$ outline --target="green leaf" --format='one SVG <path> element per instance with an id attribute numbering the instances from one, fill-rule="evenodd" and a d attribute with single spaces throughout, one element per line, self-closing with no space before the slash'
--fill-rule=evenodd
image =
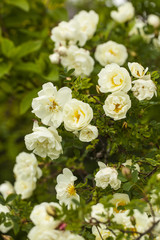
<path id="1" fill-rule="evenodd" d="M 14 200 L 17 196 L 16 194 L 12 194 L 8 195 L 8 196 L 6 200 L 6 203 L 8 203 Z"/>
<path id="2" fill-rule="evenodd" d="M 126 182 L 128 183 L 124 183 L 123 186 L 123 190 L 128 191 L 131 189 L 134 184 L 130 182 Z"/>
<path id="3" fill-rule="evenodd" d="M 8 74 L 12 66 L 12 64 L 10 63 L 0 63 L 0 78 L 1 78 L 6 74 Z"/>
<path id="4" fill-rule="evenodd" d="M 15 57 L 19 59 L 20 58 L 21 58 L 33 52 L 37 51 L 41 48 L 42 44 L 42 41 L 38 40 L 36 41 L 29 41 L 24 43 L 17 47 L 15 54 Z"/>
<path id="5" fill-rule="evenodd" d="M 37 65 L 37 64 L 31 62 L 23 63 L 24 62 L 17 64 L 15 67 L 16 70 L 20 71 L 24 71 L 25 72 L 26 71 L 27 72 L 40 73 L 41 71 Z"/>
<path id="6" fill-rule="evenodd" d="M 6 0 L 6 3 L 17 7 L 27 12 L 29 11 L 29 4 L 27 0 Z"/>
<path id="7" fill-rule="evenodd" d="M 50 72 L 47 76 L 43 76 L 44 79 L 49 81 L 53 81 L 54 82 L 59 80 L 59 75 L 58 68 L 55 66 L 53 66 L 52 70 Z"/>
<path id="8" fill-rule="evenodd" d="M 34 99 L 37 95 L 37 93 L 40 89 L 41 88 L 36 88 L 38 89 L 35 89 L 26 94 L 22 100 L 20 104 L 20 114 L 23 114 L 30 108 L 33 97 Z"/>
<path id="9" fill-rule="evenodd" d="M 2 52 L 6 57 L 10 57 L 12 55 L 14 48 L 15 50 L 14 43 L 12 41 L 6 38 L 1 38 L 1 46 Z"/>
<path id="10" fill-rule="evenodd" d="M 5 201 L 1 195 L 0 196 L 0 204 L 5 205 Z"/>

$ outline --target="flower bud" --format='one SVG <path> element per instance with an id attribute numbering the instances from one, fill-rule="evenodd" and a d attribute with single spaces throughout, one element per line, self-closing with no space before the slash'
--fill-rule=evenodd
<path id="1" fill-rule="evenodd" d="M 67 52 L 67 48 L 63 46 L 60 46 L 58 49 L 58 51 L 59 55 L 64 56 L 66 56 Z"/>
<path id="2" fill-rule="evenodd" d="M 147 20 L 149 25 L 153 26 L 155 28 L 159 27 L 160 23 L 160 21 L 159 17 L 153 14 L 151 14 L 149 15 Z"/>
<path id="3" fill-rule="evenodd" d="M 60 59 L 60 57 L 58 53 L 57 52 L 52 54 L 49 56 L 49 60 L 50 58 L 51 63 L 56 64 L 58 64 Z"/>
<path id="4" fill-rule="evenodd" d="M 131 176 L 131 172 L 129 168 L 128 167 L 124 167 L 123 165 L 122 169 L 122 173 L 125 177 L 130 178 Z"/>

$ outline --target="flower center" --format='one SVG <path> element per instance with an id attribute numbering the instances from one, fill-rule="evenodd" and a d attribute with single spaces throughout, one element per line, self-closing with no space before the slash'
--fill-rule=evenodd
<path id="1" fill-rule="evenodd" d="M 57 110 L 58 104 L 53 98 L 50 98 L 49 101 L 50 101 L 49 105 L 49 109 L 50 111 L 54 111 L 56 108 Z"/>
<path id="2" fill-rule="evenodd" d="M 125 210 L 118 210 L 118 207 L 121 206 L 125 206 L 126 204 L 126 202 L 125 201 L 121 201 L 116 204 L 116 208 L 114 209 L 116 213 L 123 212 L 125 212 Z"/>
<path id="3" fill-rule="evenodd" d="M 109 53 L 110 53 L 115 56 L 116 56 L 116 53 L 111 49 L 110 48 Z"/>
<path id="4" fill-rule="evenodd" d="M 68 192 L 70 196 L 72 196 L 76 195 L 76 191 L 74 185 L 70 184 L 69 184 L 66 191 Z"/>
<path id="5" fill-rule="evenodd" d="M 111 79 L 111 81 L 114 87 L 120 86 L 123 82 L 123 81 L 120 75 L 118 74 L 114 75 Z"/>
<path id="6" fill-rule="evenodd" d="M 120 104 L 115 104 L 114 103 L 115 107 L 114 111 L 117 113 L 121 110 L 123 106 Z"/>
<path id="7" fill-rule="evenodd" d="M 82 113 L 84 117 L 85 115 L 85 113 L 80 109 L 81 110 L 76 110 L 74 113 L 74 117 L 76 121 L 76 123 L 78 123 L 81 116 L 80 112 L 81 113 Z"/>

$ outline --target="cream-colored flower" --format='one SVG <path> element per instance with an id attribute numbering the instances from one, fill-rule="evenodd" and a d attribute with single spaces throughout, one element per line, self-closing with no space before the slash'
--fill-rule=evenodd
<path id="1" fill-rule="evenodd" d="M 16 193 L 21 195 L 22 199 L 26 199 L 32 196 L 33 192 L 36 188 L 36 178 L 29 177 L 24 179 L 22 178 L 24 177 L 20 178 L 19 178 L 15 181 L 14 188 L 16 192 Z"/>
<path id="2" fill-rule="evenodd" d="M 126 118 L 126 114 L 129 109 L 130 109 L 131 105 L 131 101 L 129 95 L 123 92 L 116 92 L 111 94 L 106 98 L 105 103 L 103 106 L 103 108 L 105 112 L 106 116 L 108 116 L 114 119 L 114 120 L 118 120 Z"/>
<path id="3" fill-rule="evenodd" d="M 95 240 L 99 240 L 106 239 L 110 237 L 112 237 L 112 239 L 116 239 L 115 235 L 110 231 L 107 229 L 106 230 L 106 226 L 104 224 L 100 224 L 100 225 L 99 227 L 93 226 L 92 229 L 92 234 L 95 235 L 96 239 L 95 237 Z"/>
<path id="4" fill-rule="evenodd" d="M 84 10 L 83 10 L 78 13 L 78 14 L 74 16 L 73 21 L 75 21 L 77 24 L 78 38 L 79 44 L 80 46 L 84 46 L 87 40 L 91 39 L 93 36 L 96 30 L 99 19 L 99 18 L 98 14 L 94 11 L 92 10 L 88 12 Z"/>
<path id="5" fill-rule="evenodd" d="M 65 105 L 63 110 L 64 118 L 64 125 L 66 130 L 69 131 L 78 131 L 88 126 L 91 121 L 93 117 L 93 111 L 89 104 L 88 104 L 76 99 L 72 99 L 71 101 L 66 104 Z"/>
<path id="6" fill-rule="evenodd" d="M 98 204 L 92 206 L 91 217 L 93 223 L 95 220 L 100 222 L 103 223 L 107 222 L 107 221 L 109 214 L 107 210 L 108 209 L 105 209 L 103 204 L 99 203 L 96 203 Z"/>
<path id="7" fill-rule="evenodd" d="M 27 179 L 32 177 L 33 178 L 40 178 L 42 176 L 42 172 L 40 168 L 38 167 L 38 163 L 36 158 L 34 154 L 32 153 L 21 152 L 16 158 L 16 163 L 13 169 L 13 171 L 17 179 L 20 178 Z"/>
<path id="8" fill-rule="evenodd" d="M 121 224 L 125 227 L 123 228 L 129 228 L 133 230 L 134 228 L 134 227 L 131 222 L 130 220 L 130 216 L 127 214 L 129 214 L 129 210 L 125 210 L 127 211 L 117 211 L 117 214 L 115 211 L 114 215 L 113 222 L 116 222 L 117 224 Z"/>
<path id="9" fill-rule="evenodd" d="M 53 127 L 45 128 L 47 127 L 39 127 L 37 122 L 35 120 L 33 127 L 33 133 L 29 134 L 25 136 L 25 143 L 28 150 L 33 150 L 34 153 L 43 158 L 47 157 L 47 156 L 51 158 L 53 161 L 53 159 L 57 159 L 62 152 L 63 152 L 62 149 L 61 143 L 62 139 L 60 135 L 59 137 L 57 130 Z"/>
<path id="10" fill-rule="evenodd" d="M 85 142 L 89 142 L 93 140 L 98 137 L 98 130 L 96 126 L 93 126 L 89 124 L 89 125 L 81 130 L 79 136 L 80 141 Z"/>
<path id="11" fill-rule="evenodd" d="M 75 44 L 77 42 L 77 38 L 78 30 L 76 21 L 72 20 L 71 20 L 68 22 L 63 21 L 58 24 L 58 26 L 54 27 L 51 32 L 51 38 L 55 43 L 56 48 L 57 48 L 62 45 L 65 46 L 66 46 L 66 43 L 69 42 L 69 44 Z"/>
<path id="12" fill-rule="evenodd" d="M 115 190 L 119 189 L 121 185 L 121 181 L 118 178 L 118 173 L 115 168 L 108 167 L 103 163 L 102 162 L 98 162 L 98 164 L 100 168 L 100 170 L 96 173 L 95 178 L 97 188 L 98 187 L 100 187 L 104 189 L 109 185 Z"/>
<path id="13" fill-rule="evenodd" d="M 111 18 L 117 22 L 119 23 L 123 23 L 128 21 L 132 19 L 134 17 L 135 11 L 134 7 L 133 7 L 132 3 L 128 2 L 124 3 L 123 5 L 119 6 L 117 11 L 111 11 Z"/>
<path id="14" fill-rule="evenodd" d="M 100 86 L 100 91 L 104 93 L 110 92 L 114 92 L 121 91 L 128 92 L 131 88 L 131 78 L 128 72 L 125 68 L 121 67 L 118 65 L 114 63 L 107 65 L 106 67 L 102 69 L 98 75 L 99 79 L 98 78 L 98 83 Z"/>
<path id="15" fill-rule="evenodd" d="M 82 236 L 75 234 L 74 234 L 69 231 L 63 231 L 65 232 L 60 232 L 59 238 L 56 240 L 85 240 Z"/>
<path id="16" fill-rule="evenodd" d="M 144 67 L 140 64 L 136 62 L 132 62 L 131 64 L 129 61 L 128 66 L 132 75 L 137 78 L 141 78 L 145 75 L 148 70 L 148 68 L 144 69 Z"/>
<path id="17" fill-rule="evenodd" d="M 66 103 L 72 99 L 72 96 L 71 89 L 67 87 L 60 88 L 57 92 L 57 88 L 50 82 L 47 83 L 43 84 L 42 89 L 42 90 L 38 92 L 38 97 L 33 99 L 32 104 L 33 111 L 31 112 L 35 113 L 35 115 L 41 119 L 42 123 L 46 125 L 53 126 L 56 128 L 60 126 L 63 121 L 63 108 Z"/>
<path id="18" fill-rule="evenodd" d="M 82 48 L 77 48 L 79 47 L 75 46 L 71 45 L 73 46 L 69 46 L 68 50 L 67 48 L 66 56 L 62 56 L 61 59 L 61 64 L 69 70 L 71 69 L 75 69 L 74 73 L 72 73 L 76 76 L 80 76 L 84 77 L 85 76 L 89 76 L 93 70 L 94 62 L 93 58 L 90 55 L 89 51 L 86 50 Z"/>
<path id="19" fill-rule="evenodd" d="M 51 63 L 56 64 L 58 64 L 60 61 L 60 55 L 56 52 L 54 53 L 50 55 L 49 54 L 49 58 L 51 62 Z"/>
<path id="20" fill-rule="evenodd" d="M 74 202 L 72 201 L 75 200 L 80 201 L 80 197 L 79 196 L 76 192 L 75 186 L 74 185 L 74 181 L 77 180 L 77 176 L 76 178 L 68 168 L 64 168 L 63 170 L 63 174 L 59 174 L 57 177 L 57 184 L 55 188 L 57 193 L 57 195 L 56 196 L 59 201 L 60 204 L 64 204 L 63 203 L 70 208 L 71 208 L 71 206 L 75 207 L 76 206 Z"/>
<path id="21" fill-rule="evenodd" d="M 160 19 L 157 15 L 153 14 L 151 14 L 149 15 L 147 20 L 148 24 L 152 25 L 154 28 L 158 28 L 160 25 Z"/>
<path id="22" fill-rule="evenodd" d="M 60 232 L 57 230 L 52 229 L 54 228 L 43 226 L 38 226 L 40 225 L 33 227 L 30 231 L 28 235 L 29 240 L 58 240 L 60 235 Z"/>
<path id="23" fill-rule="evenodd" d="M 8 196 L 9 195 L 15 192 L 14 189 L 13 185 L 9 182 L 7 181 L 4 182 L 4 183 L 0 185 L 0 192 L 3 196 L 3 197 L 5 200 Z"/>
<path id="24" fill-rule="evenodd" d="M 53 228 L 54 230 L 59 225 L 61 221 L 60 220 L 56 220 L 54 219 L 54 215 L 56 215 L 56 209 L 61 210 L 61 206 L 57 203 L 53 202 L 50 203 L 44 202 L 40 204 L 35 206 L 32 211 L 30 217 L 30 218 L 35 225 L 39 225 Z"/>
<path id="25" fill-rule="evenodd" d="M 132 82 L 134 85 L 131 90 L 132 90 L 133 93 L 136 98 L 140 101 L 145 100 L 150 100 L 155 94 L 157 97 L 156 86 L 152 80 L 149 80 L 139 79 L 137 80 L 136 80 Z"/>
<path id="26" fill-rule="evenodd" d="M 119 44 L 113 41 L 108 41 L 108 42 L 98 45 L 95 52 L 95 57 L 98 62 L 103 66 L 107 66 L 105 65 L 112 63 L 116 63 L 121 66 L 122 65 L 124 64 L 128 56 L 127 50 L 125 46 L 121 44 Z"/>
<path id="27" fill-rule="evenodd" d="M 123 206 L 127 205 L 130 201 L 129 196 L 127 194 L 121 193 L 117 193 L 113 194 L 113 198 L 109 201 L 114 205 L 115 205 L 115 207 L 114 211 L 117 212 L 123 212 L 123 210 L 119 210 L 118 208 L 119 206 Z"/>
<path id="28" fill-rule="evenodd" d="M 12 225 L 8 227 L 5 226 L 3 222 L 1 225 L 0 223 L 0 232 L 5 233 L 7 233 L 13 226 Z M 1 204 L 0 205 L 0 213 L 2 213 L 6 214 L 10 212 L 7 206 L 5 206 Z M 6 218 L 6 222 L 11 222 L 10 219 Z"/>

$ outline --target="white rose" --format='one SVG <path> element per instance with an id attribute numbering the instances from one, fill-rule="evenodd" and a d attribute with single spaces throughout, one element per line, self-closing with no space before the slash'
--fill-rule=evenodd
<path id="1" fill-rule="evenodd" d="M 79 34 L 78 38 L 79 44 L 80 46 L 84 46 L 87 40 L 91 39 L 93 36 L 96 30 L 99 18 L 98 14 L 94 11 L 92 10 L 88 12 L 84 10 L 83 10 L 78 13 L 78 14 L 74 16 L 73 21 L 74 19 L 77 23 L 77 30 Z"/>
<path id="2" fill-rule="evenodd" d="M 123 228 L 126 228 L 134 229 L 134 227 L 131 222 L 130 220 L 130 216 L 128 216 L 129 212 L 129 210 L 127 210 L 122 212 L 120 211 L 116 213 L 114 213 L 113 223 L 114 222 L 116 222 L 117 224 L 121 224 L 125 227 Z"/>
<path id="3" fill-rule="evenodd" d="M 67 87 L 65 87 L 61 88 L 57 91 L 56 87 L 50 82 L 47 83 L 43 84 L 42 89 L 42 90 L 38 92 L 38 97 L 33 99 L 32 104 L 33 111 L 31 112 L 35 113 L 35 115 L 41 119 L 42 123 L 46 125 L 53 126 L 56 128 L 60 126 L 63 121 L 63 108 L 66 103 L 72 99 L 72 95 L 71 90 Z"/>
<path id="4" fill-rule="evenodd" d="M 8 227 L 5 226 L 4 223 L 2 224 L 0 224 L 0 232 L 5 233 L 7 233 L 13 226 L 12 225 Z M 5 214 L 10 212 L 7 206 L 5 206 L 1 204 L 0 205 L 0 213 L 3 213 L 1 212 L 5 213 Z M 10 219 L 9 220 L 7 217 L 6 222 L 11 222 Z"/>
<path id="5" fill-rule="evenodd" d="M 61 210 L 61 208 L 59 204 L 53 202 L 49 203 L 44 202 L 40 204 L 35 206 L 32 211 L 30 217 L 30 218 L 35 225 L 40 225 L 48 227 L 51 227 L 55 229 L 59 225 L 61 221 L 60 220 L 56 220 L 54 219 L 54 215 L 56 212 L 56 208 L 60 210 Z M 53 212 L 53 215 L 49 215 L 48 212 Z"/>
<path id="6" fill-rule="evenodd" d="M 60 57 L 58 53 L 56 52 L 54 53 L 50 55 L 49 54 L 49 58 L 51 62 L 51 63 L 56 64 L 58 64 L 60 60 Z"/>
<path id="7" fill-rule="evenodd" d="M 129 109 L 130 109 L 131 105 L 131 101 L 129 95 L 123 92 L 116 92 L 111 94 L 106 98 L 105 103 L 103 106 L 103 108 L 105 112 L 106 116 L 108 116 L 114 119 L 114 120 L 118 120 L 126 118 L 126 114 Z"/>
<path id="8" fill-rule="evenodd" d="M 82 129 L 88 126 L 93 117 L 93 111 L 89 104 L 88 104 L 76 99 L 73 99 L 65 105 L 64 108 L 63 112 L 64 116 L 64 125 L 66 130 L 69 131 L 77 131 Z"/>
<path id="9" fill-rule="evenodd" d="M 89 125 L 81 130 L 79 136 L 80 141 L 85 142 L 89 142 L 93 140 L 98 137 L 98 130 L 96 126 L 93 126 L 89 124 Z"/>
<path id="10" fill-rule="evenodd" d="M 135 219 L 136 225 L 135 223 L 135 227 L 138 232 L 142 232 L 142 233 L 144 232 L 151 227 L 152 223 L 151 218 L 150 219 L 146 213 L 144 213 L 146 212 L 142 213 L 138 211 L 140 210 L 134 209 L 134 215 L 133 215 Z"/>
<path id="11" fill-rule="evenodd" d="M 63 231 L 65 232 L 60 232 L 60 235 L 58 239 L 56 240 L 85 240 L 82 236 L 75 234 L 74 234 L 69 231 Z"/>
<path id="12" fill-rule="evenodd" d="M 156 88 L 156 86 L 152 80 L 148 80 L 141 79 L 137 80 L 136 80 L 132 82 L 134 85 L 131 90 L 132 90 L 135 97 L 140 101 L 144 100 L 147 99 L 145 100 L 149 100 L 155 95 L 157 95 Z"/>
<path id="13" fill-rule="evenodd" d="M 115 190 L 119 189 L 121 184 L 121 181 L 116 177 L 118 177 L 118 173 L 115 168 L 108 167 L 103 163 L 102 162 L 98 162 L 98 164 L 100 168 L 100 170 L 96 173 L 95 178 L 97 188 L 98 187 L 100 187 L 104 189 L 109 185 Z"/>
<path id="14" fill-rule="evenodd" d="M 36 158 L 34 154 L 32 152 L 31 154 L 24 152 L 23 152 L 19 154 L 18 155 L 16 158 L 16 163 L 13 169 L 14 175 L 15 173 L 16 178 L 21 178 L 25 179 L 33 177 L 40 178 L 42 176 L 42 172 L 40 168 L 38 167 L 38 163 Z"/>
<path id="15" fill-rule="evenodd" d="M 138 63 L 136 62 L 134 62 L 130 63 L 129 61 L 128 66 L 132 75 L 137 78 L 141 78 L 145 75 L 148 70 L 148 68 L 144 69 L 144 67 Z"/>
<path id="16" fill-rule="evenodd" d="M 154 14 L 151 14 L 149 15 L 147 20 L 148 24 L 152 25 L 154 28 L 158 28 L 160 24 L 160 20 L 158 16 Z"/>
<path id="17" fill-rule="evenodd" d="M 106 226 L 103 224 L 99 224 L 101 225 L 97 227 L 95 226 L 92 227 L 92 234 L 96 237 L 95 240 L 99 240 L 106 239 L 110 237 L 112 237 L 112 239 L 116 239 L 115 235 L 110 231 L 107 229 L 106 230 Z"/>
<path id="18" fill-rule="evenodd" d="M 75 44 L 77 41 L 77 34 L 78 34 L 77 30 L 78 30 L 76 21 L 72 20 L 71 20 L 68 22 L 63 21 L 58 24 L 58 26 L 54 27 L 51 32 L 51 38 L 56 44 L 56 48 L 62 45 L 66 46 L 66 43 L 68 40 L 69 44 Z"/>
<path id="19" fill-rule="evenodd" d="M 60 135 L 59 137 L 57 130 L 53 127 L 45 128 L 47 127 L 39 127 L 37 122 L 34 122 L 33 129 L 33 133 L 29 134 L 25 136 L 25 143 L 28 150 L 33 150 L 33 152 L 39 156 L 43 157 L 41 158 L 50 157 L 53 161 L 53 159 L 57 159 L 62 152 L 63 152 L 62 149 L 61 143 L 62 139 Z"/>
<path id="20" fill-rule="evenodd" d="M 63 170 L 63 174 L 59 174 L 57 177 L 57 184 L 55 188 L 56 189 L 57 195 L 56 196 L 60 203 L 60 204 L 64 204 L 63 203 L 70 208 L 71 206 L 75 207 L 73 200 L 74 199 L 78 201 L 80 201 L 80 197 L 79 196 L 76 192 L 76 190 L 74 186 L 74 181 L 77 180 L 77 176 L 76 178 L 68 168 L 64 168 Z"/>
<path id="21" fill-rule="evenodd" d="M 117 22 L 122 23 L 126 22 L 130 20 L 134 17 L 135 11 L 134 7 L 133 7 L 132 3 L 128 2 L 124 3 L 123 5 L 119 6 L 117 11 L 111 11 L 111 18 Z"/>
<path id="22" fill-rule="evenodd" d="M 89 76 L 93 70 L 94 62 L 93 58 L 90 55 L 89 51 L 86 50 L 82 48 L 78 48 L 77 46 L 71 46 L 67 49 L 66 56 L 61 56 L 61 62 L 63 66 L 64 68 L 65 66 L 68 70 L 73 69 L 75 69 L 74 74 L 76 76 Z"/>
<path id="23" fill-rule="evenodd" d="M 44 226 L 37 226 L 33 227 L 30 231 L 28 235 L 29 240 L 58 240 L 60 235 L 60 232 L 51 228 Z"/>
<path id="24" fill-rule="evenodd" d="M 108 213 L 106 209 L 105 209 L 103 204 L 99 203 L 96 203 L 98 204 L 92 206 L 91 217 L 93 220 L 92 219 L 93 223 L 95 219 L 100 222 L 105 222 L 103 223 L 107 222 L 108 218 L 107 220 L 109 214 Z"/>
<path id="25" fill-rule="evenodd" d="M 95 57 L 98 62 L 103 66 L 107 66 L 105 65 L 112 63 L 116 63 L 121 66 L 122 65 L 124 64 L 128 56 L 127 50 L 125 46 L 121 44 L 119 44 L 113 41 L 108 41 L 108 42 L 98 45 L 95 52 Z"/>
<path id="26" fill-rule="evenodd" d="M 21 194 L 22 198 L 22 199 L 26 199 L 32 196 L 33 192 L 36 188 L 36 178 L 28 177 L 27 179 L 19 178 L 15 181 L 14 187 L 17 194 Z"/>
<path id="27" fill-rule="evenodd" d="M 123 210 L 119 210 L 118 208 L 119 206 L 123 206 L 127 205 L 130 201 L 129 196 L 127 194 L 121 193 L 115 193 L 114 195 L 113 193 L 113 198 L 109 201 L 114 205 L 115 205 L 116 208 L 114 209 L 116 213 L 121 212 L 123 212 Z"/>
<path id="28" fill-rule="evenodd" d="M 128 92 L 131 88 L 131 78 L 128 72 L 125 68 L 121 67 L 118 65 L 114 63 L 107 65 L 106 67 L 102 69 L 98 75 L 99 79 L 98 78 L 98 83 L 100 86 L 100 91 L 104 93 L 111 92 L 121 91 Z"/>
<path id="29" fill-rule="evenodd" d="M 9 182 L 7 180 L 6 182 L 0 185 L 0 192 L 3 196 L 3 197 L 5 200 L 8 196 L 9 195 L 15 192 L 14 189 L 13 185 Z"/>

